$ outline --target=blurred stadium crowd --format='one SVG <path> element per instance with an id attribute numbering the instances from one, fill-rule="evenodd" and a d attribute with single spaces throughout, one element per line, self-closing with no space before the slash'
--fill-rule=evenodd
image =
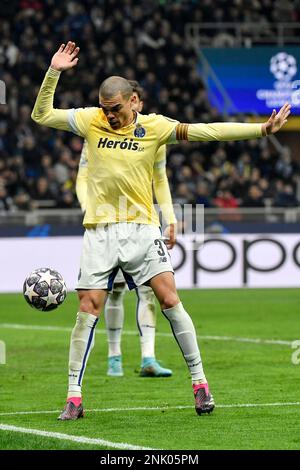
<path id="1" fill-rule="evenodd" d="M 58 88 L 55 106 L 65 108 L 98 105 L 98 91 L 100 82 L 109 75 L 119 75 L 139 81 L 144 88 L 144 112 L 157 112 L 184 122 L 207 122 L 224 120 L 209 103 L 204 85 L 196 70 L 197 59 L 193 50 L 185 41 L 184 26 L 186 22 L 244 22 L 249 21 L 267 24 L 278 21 L 300 21 L 300 6 L 298 1 L 248 0 L 180 1 L 88 0 L 84 2 L 49 0 L 1 1 L 0 22 L 0 78 L 5 82 L 7 90 L 7 105 L 0 105 L 0 211 L 15 210 L 30 210 L 37 207 L 56 207 L 65 208 L 78 207 L 75 191 L 76 176 L 83 140 L 73 135 L 36 126 L 29 117 L 40 85 L 52 55 L 61 43 L 69 39 L 77 42 L 81 49 L 79 63 L 76 68 L 64 73 Z M 202 203 L 209 207 L 262 207 L 266 204 L 283 207 L 299 206 L 295 191 L 299 168 L 292 159 L 288 147 L 280 155 L 265 139 L 241 143 L 218 143 L 184 144 L 170 147 L 168 153 L 168 174 L 174 203 Z"/>

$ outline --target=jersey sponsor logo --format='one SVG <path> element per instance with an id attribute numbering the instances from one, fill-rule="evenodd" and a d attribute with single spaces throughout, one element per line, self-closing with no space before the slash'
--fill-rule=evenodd
<path id="1" fill-rule="evenodd" d="M 132 139 L 125 138 L 124 140 L 109 140 L 106 136 L 106 138 L 101 137 L 99 140 L 98 144 L 98 148 L 118 149 L 125 150 L 129 150 L 138 151 L 140 150 L 139 145 L 139 144 Z"/>
<path id="2" fill-rule="evenodd" d="M 134 136 L 139 138 L 143 138 L 145 136 L 146 132 L 145 128 L 143 127 L 139 124 L 137 124 L 135 129 L 134 132 Z"/>

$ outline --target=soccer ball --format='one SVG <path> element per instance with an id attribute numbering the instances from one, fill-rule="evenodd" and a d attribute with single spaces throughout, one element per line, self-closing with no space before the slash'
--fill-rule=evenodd
<path id="1" fill-rule="evenodd" d="M 277 80 L 282 81 L 286 81 L 284 82 L 290 81 L 297 72 L 297 63 L 295 57 L 284 52 L 280 52 L 271 58 L 270 65 L 270 70 L 274 75 Z"/>
<path id="2" fill-rule="evenodd" d="M 28 304 L 32 307 L 42 311 L 50 311 L 56 308 L 64 302 L 67 294 L 67 289 L 63 277 L 55 270 L 48 268 L 39 268 L 30 273 L 26 278 L 23 285 L 23 294 Z"/>

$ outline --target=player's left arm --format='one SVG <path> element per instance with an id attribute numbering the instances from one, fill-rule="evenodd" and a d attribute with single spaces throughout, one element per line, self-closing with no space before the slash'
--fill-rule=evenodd
<path id="1" fill-rule="evenodd" d="M 173 207 L 171 195 L 167 176 L 166 171 L 166 146 L 161 146 L 158 150 L 156 155 L 156 159 L 154 164 L 153 175 L 153 187 L 155 196 L 158 203 L 162 212 L 163 217 L 168 226 L 164 235 L 167 237 L 166 244 L 168 249 L 172 249 L 176 242 L 176 226 L 177 222 Z"/>
<path id="2" fill-rule="evenodd" d="M 279 110 L 278 114 L 274 109 L 268 121 L 261 123 L 240 123 L 230 122 L 205 124 L 201 123 L 193 124 L 188 124 L 180 123 L 176 126 L 175 131 L 171 135 L 167 143 L 173 143 L 184 140 L 191 141 L 230 141 L 251 139 L 263 137 L 278 132 L 287 121 L 287 119 L 291 111 L 291 105 L 287 103 Z"/>

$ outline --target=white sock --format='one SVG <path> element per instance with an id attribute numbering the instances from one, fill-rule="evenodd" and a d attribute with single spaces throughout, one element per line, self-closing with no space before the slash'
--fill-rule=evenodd
<path id="1" fill-rule="evenodd" d="M 107 301 L 106 301 L 104 314 L 105 318 L 107 334 L 108 344 L 108 355 L 109 357 L 121 355 L 121 338 L 124 320 L 124 314 L 123 299 L 125 291 L 125 287 L 121 290 L 118 289 L 108 294 Z"/>
<path id="2" fill-rule="evenodd" d="M 73 397 L 81 397 L 81 386 L 86 366 L 90 352 L 94 345 L 94 338 L 95 328 L 98 321 L 97 317 L 91 314 L 84 312 L 78 312 L 76 322 L 71 335 L 69 358 L 69 379 L 68 398 Z"/>
<path id="3" fill-rule="evenodd" d="M 185 310 L 181 302 L 174 307 L 162 311 L 170 322 L 173 333 L 178 343 L 190 371 L 193 383 L 206 383 L 207 381 L 204 373 L 199 349 L 197 343 L 195 328 L 191 319 L 187 312 Z"/>
<path id="4" fill-rule="evenodd" d="M 141 286 L 135 290 L 138 298 L 136 319 L 139 333 L 140 334 L 141 354 L 143 358 L 155 357 L 155 337 L 156 315 L 156 311 L 155 296 L 152 289 L 146 286 Z"/>

